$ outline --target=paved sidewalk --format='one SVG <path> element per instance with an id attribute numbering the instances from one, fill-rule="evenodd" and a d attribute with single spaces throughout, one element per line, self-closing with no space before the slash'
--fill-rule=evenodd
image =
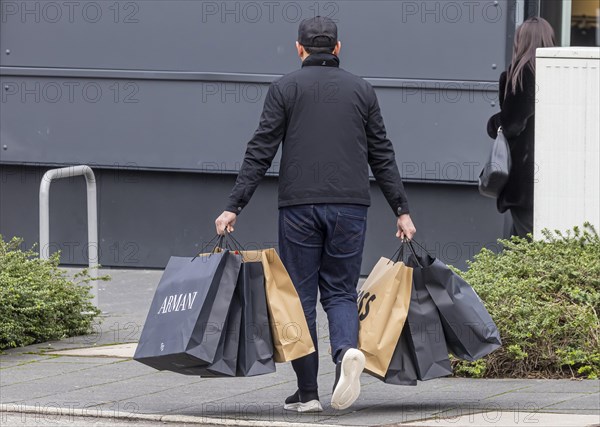
<path id="1" fill-rule="evenodd" d="M 444 426 L 511 426 L 515 425 L 562 426 L 600 425 L 600 381 L 538 380 L 481 380 L 448 378 L 420 383 L 416 388 L 386 385 L 367 375 L 363 375 L 363 391 L 358 401 L 347 411 L 333 411 L 329 405 L 335 370 L 328 354 L 327 329 L 320 329 L 321 368 L 320 373 L 320 395 L 326 411 L 320 414 L 302 415 L 282 411 L 282 401 L 295 390 L 295 378 L 290 364 L 279 364 L 275 374 L 250 378 L 208 379 L 156 371 L 128 358 L 131 348 L 109 346 L 113 344 L 135 343 L 139 337 L 151 299 L 162 272 L 139 270 L 105 270 L 114 279 L 100 284 L 100 308 L 106 313 L 92 335 L 15 349 L 0 356 L 0 425 L 30 426 L 65 425 L 245 425 L 303 425 L 363 426 L 382 425 Z M 55 355 L 58 350 L 94 347 L 89 356 Z M 324 325 L 325 315 L 320 310 L 318 319 Z"/>

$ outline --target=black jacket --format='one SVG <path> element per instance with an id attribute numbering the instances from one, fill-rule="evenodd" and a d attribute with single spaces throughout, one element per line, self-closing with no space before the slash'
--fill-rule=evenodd
<path id="1" fill-rule="evenodd" d="M 523 72 L 523 89 L 517 88 L 516 93 L 509 92 L 505 99 L 505 92 L 507 73 L 503 72 L 500 77 L 499 86 L 499 98 L 501 111 L 490 118 L 487 125 L 487 130 L 490 137 L 496 139 L 498 126 L 502 126 L 504 134 L 509 144 L 511 156 L 512 166 L 507 184 L 497 201 L 497 207 L 500 213 L 515 207 L 532 210 L 533 208 L 534 174 L 535 165 L 534 161 L 535 122 L 534 118 L 536 89 L 534 72 L 526 67 Z"/>
<path id="2" fill-rule="evenodd" d="M 340 68 L 338 58 L 331 54 L 313 54 L 304 60 L 301 69 L 286 75 L 270 85 L 258 129 L 248 144 L 244 160 L 235 185 L 229 197 L 227 211 L 238 213 L 246 206 L 260 181 L 270 166 L 281 142 L 282 156 L 279 174 L 279 207 L 309 204 L 336 203 L 370 205 L 369 184 L 369 165 L 395 215 L 409 213 L 407 199 L 395 159 L 394 149 L 387 135 L 374 89 L 368 82 Z"/>

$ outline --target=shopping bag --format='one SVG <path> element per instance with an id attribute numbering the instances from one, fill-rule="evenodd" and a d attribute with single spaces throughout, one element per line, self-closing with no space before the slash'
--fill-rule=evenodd
<path id="1" fill-rule="evenodd" d="M 443 330 L 439 314 L 423 283 L 422 274 L 423 274 L 421 260 L 411 255 L 405 258 L 404 243 L 395 261 L 403 261 L 413 269 L 410 299 L 407 319 L 387 370 L 384 376 L 375 376 L 386 383 L 400 385 L 416 385 L 417 380 L 428 380 L 446 376 L 452 373 Z"/>
<path id="2" fill-rule="evenodd" d="M 240 302 L 241 310 L 241 326 L 237 358 L 237 376 L 246 377 L 272 373 L 276 370 L 273 358 L 273 343 L 271 335 L 266 298 L 264 270 L 261 262 L 244 262 L 240 271 L 236 292 Z"/>
<path id="3" fill-rule="evenodd" d="M 242 305 L 239 293 L 240 280 L 243 275 L 242 271 L 244 263 L 238 277 L 236 288 L 233 294 L 226 320 L 223 326 L 223 330 L 217 348 L 213 362 L 205 367 L 194 367 L 180 373 L 192 375 L 198 375 L 204 377 L 231 377 L 236 376 L 237 371 L 238 351 L 241 333 Z"/>
<path id="4" fill-rule="evenodd" d="M 399 340 L 394 352 L 386 373 L 384 377 L 379 377 L 379 379 L 388 384 L 399 385 L 405 385 L 416 386 L 418 377 L 414 360 L 414 354 L 409 345 L 408 337 L 410 331 L 405 322 L 405 326 L 403 329 Z"/>
<path id="5" fill-rule="evenodd" d="M 417 379 L 423 381 L 451 375 L 452 371 L 442 323 L 437 309 L 425 286 L 423 279 L 423 269 L 419 261 L 418 263 L 412 255 L 406 263 L 413 268 L 413 286 L 411 296 L 411 300 L 406 323 L 408 346 L 413 355 L 417 373 Z"/>
<path id="6" fill-rule="evenodd" d="M 183 373 L 205 377 L 255 376 L 275 372 L 275 364 L 273 358 L 273 348 L 268 316 L 266 301 L 264 278 L 262 263 L 256 262 L 243 262 L 241 267 L 236 286 L 222 336 L 213 362 L 210 366 L 190 368 Z M 223 249 L 217 248 L 217 253 Z"/>
<path id="7" fill-rule="evenodd" d="M 214 361 L 221 339 L 241 266 L 241 257 L 228 251 L 200 256 L 194 258 L 171 257 L 157 288 L 134 356 L 135 360 L 160 370 L 168 370 L 190 374 L 195 371 L 182 371 L 192 368 L 209 365 Z"/>
<path id="8" fill-rule="evenodd" d="M 406 320 L 411 296 L 412 270 L 401 262 L 394 262 L 389 259 L 382 257 L 371 272 L 360 290 L 358 303 L 359 317 L 359 325 L 358 346 L 365 356 L 366 360 L 365 370 L 381 377 L 385 376 L 393 354 L 399 340 L 403 326 Z"/>
<path id="9" fill-rule="evenodd" d="M 240 252 L 245 262 L 261 262 L 264 271 L 266 298 L 273 344 L 273 360 L 278 363 L 290 361 L 303 357 L 314 352 L 315 348 L 299 297 L 289 275 L 277 253 L 273 248 L 261 250 Z"/>
<path id="10" fill-rule="evenodd" d="M 500 335 L 496 325 L 473 288 L 463 279 L 442 262 L 427 253 L 419 258 L 424 267 L 421 271 L 421 279 L 439 311 L 449 351 L 457 357 L 469 361 L 480 359 L 501 346 Z"/>

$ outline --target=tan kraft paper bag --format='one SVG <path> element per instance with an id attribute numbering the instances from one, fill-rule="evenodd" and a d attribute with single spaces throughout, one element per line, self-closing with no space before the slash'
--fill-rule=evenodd
<path id="1" fill-rule="evenodd" d="M 364 354 L 366 358 L 366 370 L 384 378 L 388 368 L 394 351 L 399 341 L 400 335 L 407 317 L 410 302 L 412 285 L 412 269 L 401 262 L 395 263 L 386 258 L 382 257 L 369 275 L 362 287 L 359 294 L 359 348 Z"/>
<path id="2" fill-rule="evenodd" d="M 255 251 L 240 251 L 245 262 L 262 262 L 265 277 L 266 295 L 274 347 L 274 361 L 279 363 L 291 361 L 313 353 L 315 349 L 308 327 L 301 302 L 289 275 L 274 248 Z"/>

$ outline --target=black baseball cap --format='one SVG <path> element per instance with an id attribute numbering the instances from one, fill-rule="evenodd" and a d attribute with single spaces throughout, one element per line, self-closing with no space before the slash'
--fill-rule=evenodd
<path id="1" fill-rule="evenodd" d="M 334 21 L 327 17 L 316 16 L 316 17 L 303 20 L 300 24 L 298 32 L 298 42 L 302 45 L 308 47 L 329 47 L 333 48 L 337 43 L 338 31 L 337 26 Z"/>

